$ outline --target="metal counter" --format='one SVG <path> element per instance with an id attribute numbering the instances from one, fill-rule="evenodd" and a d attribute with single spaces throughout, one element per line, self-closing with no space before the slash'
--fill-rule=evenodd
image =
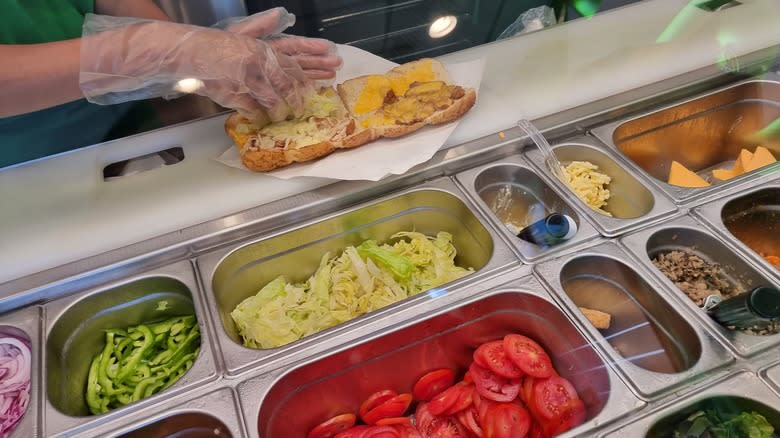
<path id="1" fill-rule="evenodd" d="M 546 347 L 561 374 L 572 381 L 587 406 L 587 422 L 560 436 L 632 436 L 661 433 L 699 401 L 713 397 L 739 397 L 744 406 L 763 412 L 776 427 L 780 380 L 775 349 L 780 335 L 753 336 L 728 330 L 714 322 L 657 270 L 650 259 L 659 251 L 671 248 L 694 250 L 733 268 L 748 282 L 779 286 L 780 272 L 759 254 L 774 250 L 780 242 L 756 232 L 745 212 L 757 214 L 764 225 L 780 204 L 778 164 L 698 192 L 674 189 L 658 179 L 659 172 L 637 163 L 615 140 L 654 131 L 635 120 L 694 120 L 701 110 L 717 112 L 735 91 L 774 86 L 776 79 L 752 80 L 701 93 L 726 80 L 721 76 L 647 99 L 616 101 L 611 111 L 593 113 L 582 107 L 539 121 L 562 160 L 587 159 L 615 178 L 609 217 L 591 209 L 545 170 L 540 155 L 516 129 L 446 150 L 404 175 L 375 183 L 341 182 L 1 286 L 0 325 L 23 329 L 33 345 L 32 405 L 13 436 L 150 436 L 194 427 L 236 437 L 299 436 L 325 418 L 327 409 L 319 404 L 326 393 L 331 403 L 354 407 L 381 381 L 407 388 L 413 377 L 436 366 L 464 367 L 474 346 L 511 331 L 529 334 Z M 430 235 L 443 230 L 453 235 L 458 263 L 472 269 L 469 275 L 277 348 L 256 349 L 243 346 L 229 313 L 278 274 L 302 281 L 314 272 L 322 255 L 369 238 L 384 241 L 397 231 L 413 229 Z M 194 313 L 201 332 L 201 350 L 191 369 L 173 387 L 102 415 L 88 415 L 82 395 L 89 358 L 99 351 L 103 329 L 151 321 L 185 312 Z M 494 208 L 492 191 L 503 185 L 523 192 L 515 207 L 565 212 L 577 220 L 578 232 L 570 241 L 545 249 L 521 240 L 507 228 L 508 217 Z M 597 331 L 581 313 L 580 307 L 607 310 L 616 320 L 610 331 Z M 760 104 L 780 107 L 780 95 L 761 95 Z M 737 212 L 747 225 L 734 226 Z M 739 91 L 735 106 L 749 98 Z"/>

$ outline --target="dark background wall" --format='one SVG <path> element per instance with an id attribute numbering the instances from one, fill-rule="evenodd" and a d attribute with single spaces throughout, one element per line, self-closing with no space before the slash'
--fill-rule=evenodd
<path id="1" fill-rule="evenodd" d="M 248 0 L 246 4 L 249 13 L 283 5 L 297 16 L 297 23 L 291 32 L 330 39 L 338 43 L 351 44 L 398 62 L 425 56 L 433 56 L 492 41 L 521 13 L 529 8 L 545 4 L 549 0 L 285 0 Z M 428 36 L 428 29 L 433 20 L 443 15 L 454 15 L 459 20 L 455 30 L 447 36 L 439 39 L 433 39 Z"/>
<path id="2" fill-rule="evenodd" d="M 522 13 L 529 9 L 542 5 L 552 6 L 567 1 L 578 1 L 587 2 L 600 0 L 244 0 L 155 0 L 177 21 L 202 25 L 210 25 L 222 18 L 257 12 L 282 5 L 295 14 L 297 19 L 296 25 L 288 32 L 307 36 L 327 38 L 338 43 L 354 45 L 397 62 L 403 62 L 425 56 L 434 56 L 493 41 Z M 454 15 L 459 21 L 453 32 L 445 37 L 434 39 L 428 36 L 428 28 L 435 19 L 445 15 Z M 628 4 L 638 0 L 602 0 L 598 10 L 603 11 Z M 568 7 L 567 20 L 581 17 L 574 8 Z"/>

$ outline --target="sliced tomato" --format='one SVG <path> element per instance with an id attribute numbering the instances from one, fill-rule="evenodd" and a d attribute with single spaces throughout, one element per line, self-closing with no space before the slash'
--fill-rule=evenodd
<path id="1" fill-rule="evenodd" d="M 554 376 L 547 379 L 537 379 L 533 388 L 533 403 L 535 407 L 536 414 L 540 416 L 539 420 L 542 421 L 560 418 L 563 413 L 579 398 L 574 387 L 569 381 L 562 377 L 558 376 Z"/>
<path id="2" fill-rule="evenodd" d="M 428 403 L 419 403 L 415 412 L 415 423 L 418 430 L 423 433 L 430 429 L 432 424 L 434 420 L 434 416 L 430 412 L 428 408 Z"/>
<path id="3" fill-rule="evenodd" d="M 472 404 L 471 406 L 457 413 L 456 417 L 461 424 L 472 434 L 480 438 L 484 437 L 483 436 L 483 431 L 480 425 L 479 414 L 476 406 Z"/>
<path id="4" fill-rule="evenodd" d="M 527 375 L 523 378 L 520 394 L 521 399 L 527 406 L 531 407 L 532 402 L 533 398 L 533 389 L 535 378 L 531 376 Z"/>
<path id="5" fill-rule="evenodd" d="M 393 425 L 399 433 L 401 438 L 423 438 L 419 431 L 414 427 L 410 425 Z"/>
<path id="6" fill-rule="evenodd" d="M 555 372 L 550 358 L 542 347 L 530 338 L 517 334 L 508 334 L 503 339 L 503 344 L 506 355 L 525 373 L 534 377 L 545 378 L 552 376 Z"/>
<path id="7" fill-rule="evenodd" d="M 491 406 L 486 415 L 486 419 L 483 428 L 485 438 L 522 438 L 526 436 L 531 426 L 531 418 L 527 411 L 521 406 L 515 403 L 500 403 Z"/>
<path id="8" fill-rule="evenodd" d="M 483 399 L 476 390 L 476 387 L 472 395 L 472 402 L 473 406 L 477 409 L 478 413 Z"/>
<path id="9" fill-rule="evenodd" d="M 401 438 L 400 432 L 395 428 L 391 426 L 373 426 L 366 430 L 362 438 Z"/>
<path id="10" fill-rule="evenodd" d="M 493 373 L 489 370 L 478 365 L 475 363 L 471 363 L 469 370 L 473 378 L 476 389 L 480 396 L 499 402 L 507 402 L 512 400 L 518 395 L 520 388 L 520 379 L 507 379 Z"/>
<path id="11" fill-rule="evenodd" d="M 363 421 L 371 425 L 384 418 L 399 417 L 403 415 L 406 411 L 411 403 L 413 397 L 411 393 L 403 393 L 386 400 L 382 403 L 367 412 L 364 414 L 360 414 Z"/>
<path id="12" fill-rule="evenodd" d="M 517 379 L 523 376 L 523 371 L 506 355 L 502 341 L 498 340 L 484 343 L 477 348 L 473 354 L 473 359 L 479 365 L 490 370 L 500 376 L 511 379 Z"/>
<path id="13" fill-rule="evenodd" d="M 446 414 L 451 415 L 461 411 L 469 407 L 473 404 L 473 397 L 476 392 L 474 384 L 465 382 L 460 382 L 457 384 L 461 386 L 461 392 L 456 403 L 449 408 L 446 412 Z"/>
<path id="14" fill-rule="evenodd" d="M 445 390 L 433 398 L 428 404 L 428 408 L 431 414 L 435 416 L 442 415 L 452 406 L 456 403 L 461 393 L 461 386 L 455 385 Z"/>
<path id="15" fill-rule="evenodd" d="M 530 429 L 529 430 L 528 434 L 528 438 L 548 438 L 542 427 L 539 423 L 534 420 L 532 420 Z"/>
<path id="16" fill-rule="evenodd" d="M 468 438 L 469 436 L 467 431 L 463 427 L 458 420 L 451 416 L 441 416 L 436 418 L 432 428 L 427 434 L 423 431 L 423 435 L 429 438 Z"/>
<path id="17" fill-rule="evenodd" d="M 340 432 L 347 430 L 355 425 L 356 417 L 353 413 L 347 413 L 345 414 L 338 415 L 318 425 L 311 430 L 307 436 L 309 438 L 332 438 Z"/>
<path id="18" fill-rule="evenodd" d="M 484 428 L 487 412 L 492 406 L 500 403 L 487 398 L 480 397 L 481 400 L 478 405 L 474 405 L 477 407 L 478 418 L 480 425 Z"/>
<path id="19" fill-rule="evenodd" d="M 586 408 L 583 402 L 579 399 L 573 399 L 570 403 L 562 412 L 559 416 L 550 420 L 546 423 L 544 428 L 545 432 L 548 436 L 553 436 L 567 431 L 585 422 L 586 418 Z"/>
<path id="20" fill-rule="evenodd" d="M 407 425 L 411 426 L 412 422 L 409 417 L 403 416 L 405 417 L 395 417 L 383 418 L 379 420 L 374 424 L 379 425 L 392 425 L 390 426 L 399 425 Z"/>
<path id="21" fill-rule="evenodd" d="M 347 430 L 340 432 L 334 436 L 337 438 L 363 438 L 366 431 L 371 428 L 371 426 L 365 425 L 357 425 Z"/>
<path id="22" fill-rule="evenodd" d="M 378 391 L 372 394 L 361 404 L 359 408 L 359 412 L 360 418 L 365 420 L 364 415 L 370 411 L 383 403 L 388 400 L 398 395 L 396 391 L 390 389 Z"/>
<path id="23" fill-rule="evenodd" d="M 434 397 L 453 385 L 456 376 L 452 370 L 444 368 L 432 371 L 422 376 L 415 384 L 412 392 L 416 400 L 429 401 Z"/>
<path id="24" fill-rule="evenodd" d="M 481 424 L 482 415 L 487 407 L 488 402 L 493 402 L 480 396 L 479 392 L 475 389 L 472 398 L 472 404 L 476 411 L 477 415 L 477 421 Z"/>
<path id="25" fill-rule="evenodd" d="M 453 386 L 447 389 L 443 392 L 432 399 L 428 405 L 431 414 L 435 416 L 440 415 L 450 415 L 462 410 L 471 405 L 474 388 L 472 384 L 464 382 L 460 382 Z"/>

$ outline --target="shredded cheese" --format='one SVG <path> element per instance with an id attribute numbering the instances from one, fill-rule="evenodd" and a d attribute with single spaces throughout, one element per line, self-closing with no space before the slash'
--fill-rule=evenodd
<path id="1" fill-rule="evenodd" d="M 607 185 L 611 182 L 611 178 L 607 175 L 598 171 L 598 166 L 587 161 L 573 161 L 566 166 L 562 166 L 568 180 L 568 184 L 580 199 L 593 209 L 610 217 L 610 213 L 601 208 L 606 205 L 610 195 Z"/>

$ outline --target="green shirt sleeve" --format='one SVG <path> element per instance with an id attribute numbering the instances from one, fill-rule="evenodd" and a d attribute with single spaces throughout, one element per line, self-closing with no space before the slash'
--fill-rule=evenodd
<path id="1" fill-rule="evenodd" d="M 0 168 L 94 144 L 136 132 L 143 126 L 151 128 L 159 126 L 151 107 L 132 102 L 118 105 L 102 106 L 92 104 L 83 99 L 38 111 L 0 119 Z M 94 11 L 94 0 L 0 0 L 0 44 L 35 44 L 80 38 L 85 15 Z"/>
<path id="2" fill-rule="evenodd" d="M 94 12 L 94 0 L 4 0 L 0 17 L 0 44 L 35 44 L 77 38 L 81 36 L 84 17 L 86 13 Z"/>

